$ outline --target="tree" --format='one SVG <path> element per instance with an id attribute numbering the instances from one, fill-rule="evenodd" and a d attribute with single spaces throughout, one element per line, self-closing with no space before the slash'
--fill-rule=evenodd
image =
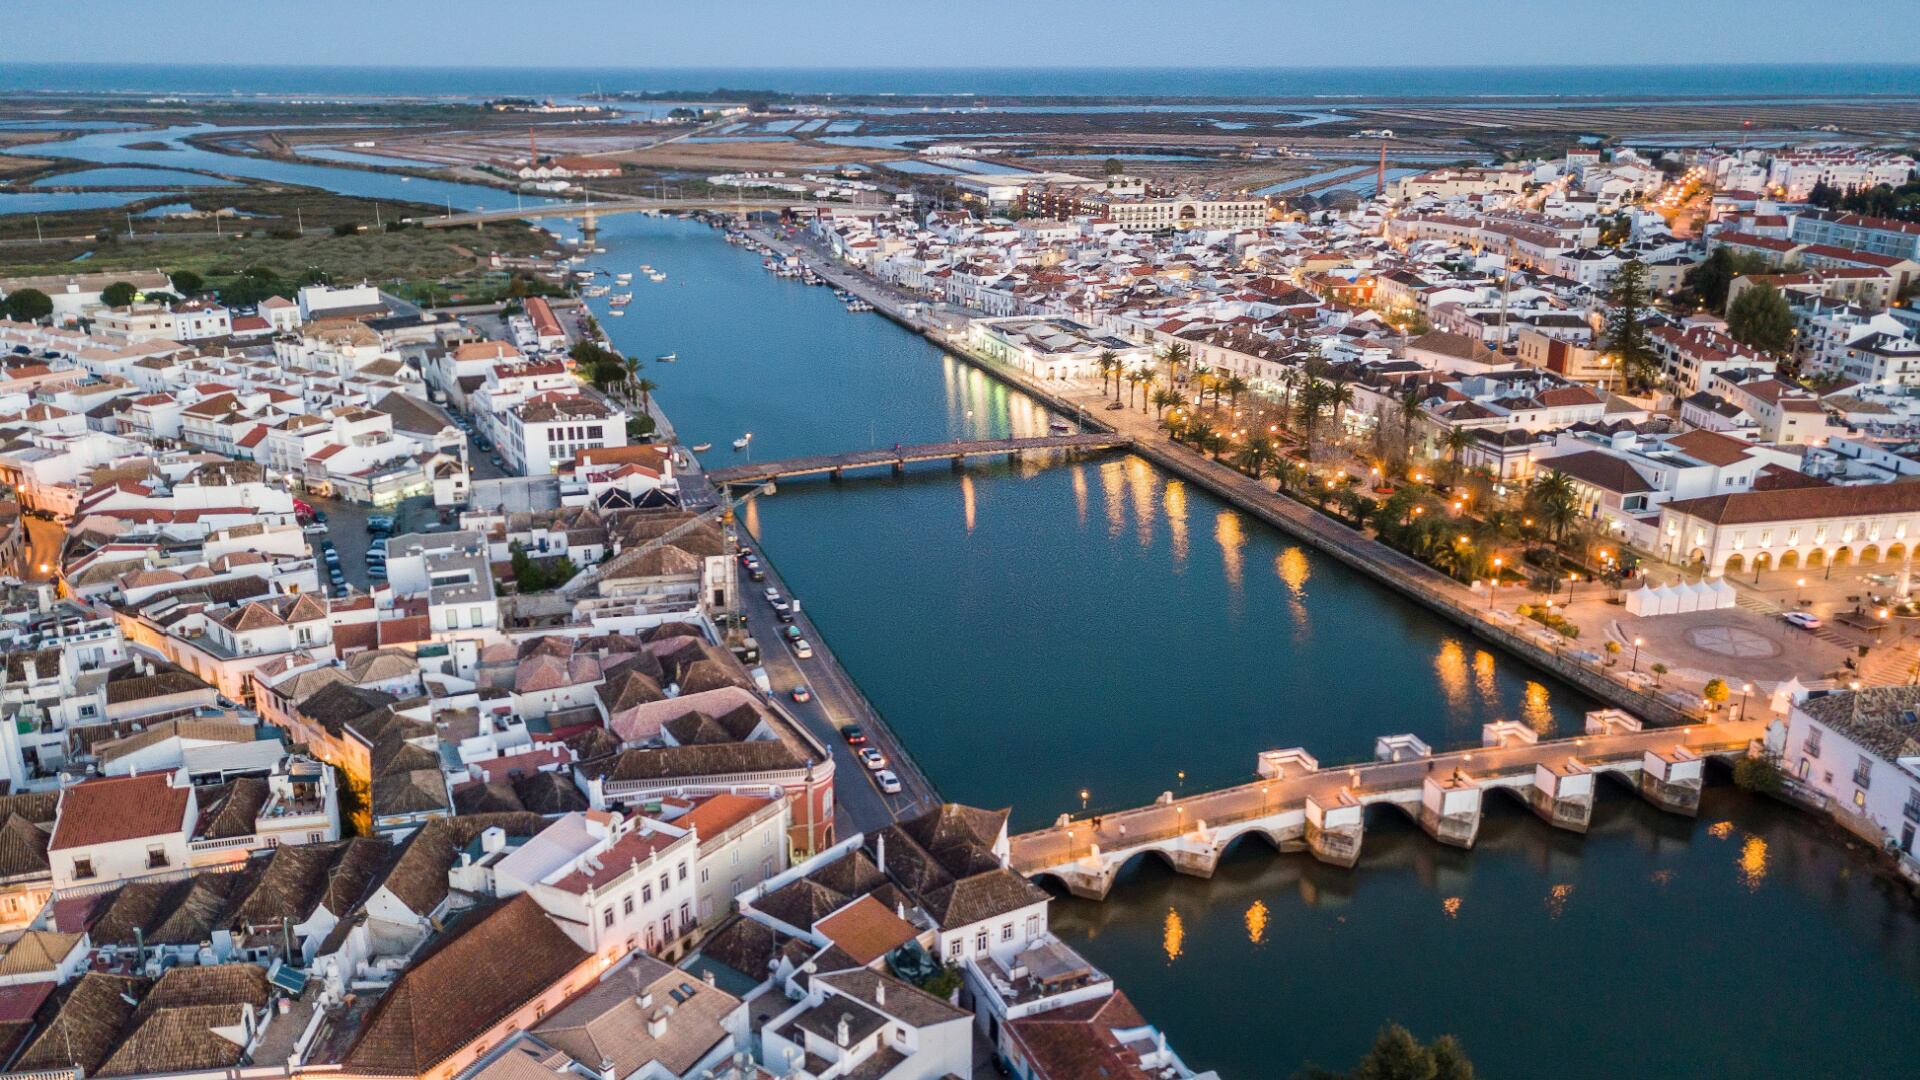
<path id="1" fill-rule="evenodd" d="M 130 283 L 123 281 L 117 281 L 103 288 L 101 295 L 101 302 L 106 306 L 115 308 L 128 306 L 132 303 L 137 293 L 136 288 Z"/>
<path id="2" fill-rule="evenodd" d="M 1107 391 L 1108 380 L 1120 366 L 1120 362 L 1116 353 L 1112 349 L 1101 350 L 1097 360 L 1097 365 L 1101 373 L 1103 394 Z"/>
<path id="3" fill-rule="evenodd" d="M 204 279 L 198 274 L 189 270 L 176 270 L 170 277 L 171 282 L 177 292 L 184 296 L 191 296 L 201 291 L 204 287 Z"/>
<path id="4" fill-rule="evenodd" d="M 1136 370 L 1126 374 L 1125 379 L 1129 385 L 1128 402 L 1130 406 L 1144 377 L 1144 371 Z"/>
<path id="5" fill-rule="evenodd" d="M 1663 677 L 1669 673 L 1670 669 L 1666 664 L 1655 662 L 1649 669 L 1654 676 L 1654 684 L 1655 688 L 1659 688 Z"/>
<path id="6" fill-rule="evenodd" d="M 1177 341 L 1168 345 L 1160 354 L 1160 359 L 1168 366 L 1168 378 L 1170 384 L 1178 381 L 1179 368 L 1190 360 L 1191 352 L 1187 345 L 1182 342 Z"/>
<path id="7" fill-rule="evenodd" d="M 1783 772 L 1773 759 L 1763 756 L 1750 756 L 1739 759 L 1733 770 L 1733 777 L 1737 786 L 1743 790 L 1756 793 L 1776 795 L 1784 791 L 1786 784 Z"/>
<path id="8" fill-rule="evenodd" d="M 1762 282 L 1746 289 L 1727 307 L 1728 332 L 1737 340 L 1778 356 L 1791 352 L 1794 339 L 1793 316 L 1784 295 L 1770 283 Z"/>
<path id="9" fill-rule="evenodd" d="M 1614 278 L 1609 295 L 1609 309 L 1605 324 L 1605 339 L 1607 346 L 1618 358 L 1627 381 L 1635 388 L 1644 389 L 1653 385 L 1657 376 L 1657 362 L 1644 321 L 1647 308 L 1647 267 L 1636 259 L 1622 265 Z"/>
<path id="10" fill-rule="evenodd" d="M 1142 410 L 1147 413 L 1151 404 L 1151 396 L 1158 383 L 1158 378 L 1153 371 L 1143 369 L 1136 373 L 1141 390 Z"/>
<path id="11" fill-rule="evenodd" d="M 1175 392 L 1165 387 L 1154 391 L 1152 395 L 1152 402 L 1158 414 L 1164 414 L 1165 410 L 1180 404 L 1182 398 Z"/>
<path id="12" fill-rule="evenodd" d="M 1257 438 L 1248 441 L 1235 456 L 1235 465 L 1242 471 L 1256 478 L 1264 475 L 1268 464 L 1273 456 L 1273 452 L 1267 443 Z"/>
<path id="13" fill-rule="evenodd" d="M 1702 696 L 1708 702 L 1711 709 L 1717 709 L 1730 698 L 1730 689 L 1724 679 L 1716 677 L 1707 681 L 1702 690 Z"/>
<path id="14" fill-rule="evenodd" d="M 1220 385 L 1229 395 L 1229 407 L 1236 407 L 1239 394 L 1247 391 L 1249 387 L 1247 380 L 1239 374 L 1229 374 Z"/>
<path id="15" fill-rule="evenodd" d="M 1607 655 L 1607 665 L 1611 667 L 1617 664 L 1618 657 L 1623 651 L 1623 647 L 1619 641 L 1608 640 L 1603 647 Z"/>
<path id="16" fill-rule="evenodd" d="M 632 383 L 632 389 L 640 395 L 643 413 L 650 415 L 651 411 L 650 404 L 650 394 L 658 388 L 657 384 L 648 379 L 635 377 Z"/>
<path id="17" fill-rule="evenodd" d="M 1116 176 L 1123 174 L 1125 170 L 1125 163 L 1119 159 L 1110 157 L 1104 160 L 1104 174 L 1109 177 Z"/>
<path id="18" fill-rule="evenodd" d="M 10 319 L 23 322 L 33 322 L 50 316 L 53 310 L 52 299 L 40 289 L 22 288 L 8 293 L 4 301 L 5 312 Z"/>
<path id="19" fill-rule="evenodd" d="M 1566 474 L 1557 470 L 1549 470 L 1536 476 L 1529 489 L 1527 498 L 1535 517 L 1546 524 L 1549 535 L 1558 543 L 1567 529 L 1579 516 L 1579 495 L 1572 479 Z"/>
<path id="20" fill-rule="evenodd" d="M 1441 446 L 1446 455 L 1448 472 L 1448 483 L 1450 487 L 1456 482 L 1461 462 L 1461 458 L 1465 451 L 1473 446 L 1476 440 L 1474 433 L 1467 428 L 1457 427 L 1449 427 L 1441 439 Z"/>
<path id="21" fill-rule="evenodd" d="M 1724 311 L 1731 284 L 1740 277 L 1750 274 L 1766 272 L 1770 267 L 1766 260 L 1756 253 L 1749 252 L 1736 254 L 1728 247 L 1718 247 L 1704 261 L 1686 273 L 1683 284 L 1692 300 L 1716 313 Z"/>
<path id="22" fill-rule="evenodd" d="M 1380 1032 L 1374 1044 L 1353 1071 L 1343 1074 L 1333 1072 L 1310 1065 L 1296 1076 L 1296 1080 L 1473 1080 L 1474 1070 L 1456 1039 L 1446 1035 L 1429 1044 L 1423 1044 L 1402 1026 L 1392 1023 Z"/>

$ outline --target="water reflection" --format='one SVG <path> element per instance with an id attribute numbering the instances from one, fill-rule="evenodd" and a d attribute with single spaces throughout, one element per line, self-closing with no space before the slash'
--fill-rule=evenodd
<path id="1" fill-rule="evenodd" d="M 1495 660 L 1492 654 L 1484 650 L 1476 650 L 1473 659 L 1474 686 L 1484 704 L 1495 707 L 1499 704 L 1498 693 L 1495 677 Z"/>
<path id="2" fill-rule="evenodd" d="M 966 532 L 972 535 L 976 526 L 976 497 L 974 481 L 971 475 L 963 474 L 960 481 L 960 487 L 963 505 Z"/>
<path id="3" fill-rule="evenodd" d="M 1526 683 L 1524 712 L 1525 722 L 1537 733 L 1543 735 L 1549 734 L 1555 728 L 1555 717 L 1551 706 L 1550 693 L 1546 685 L 1530 680 Z"/>
<path id="4" fill-rule="evenodd" d="M 1239 515 L 1231 510 L 1221 510 L 1216 517 L 1215 539 L 1222 551 L 1223 568 L 1230 591 L 1229 599 L 1234 611 L 1239 612 L 1243 597 L 1242 590 L 1242 549 L 1246 541 Z"/>
<path id="5" fill-rule="evenodd" d="M 1468 670 L 1464 649 L 1456 639 L 1448 638 L 1442 642 L 1435 660 L 1435 670 L 1441 690 L 1448 704 L 1456 711 L 1468 706 Z"/>
<path id="6" fill-rule="evenodd" d="M 1769 854 L 1767 842 L 1762 836 L 1750 835 L 1743 842 L 1738 862 L 1743 884 L 1751 891 L 1758 890 L 1768 875 Z"/>
<path id="7" fill-rule="evenodd" d="M 1256 900 L 1247 908 L 1244 921 L 1250 943 L 1257 946 L 1264 944 L 1269 920 L 1269 911 L 1264 901 Z"/>
<path id="8" fill-rule="evenodd" d="M 1138 542 L 1142 550 L 1152 547 L 1155 521 L 1154 504 L 1154 489 L 1156 485 L 1156 476 L 1151 467 L 1142 458 L 1129 457 L 1124 460 L 1125 477 L 1135 519 L 1135 529 Z M 1185 560 L 1177 553 L 1176 558 L 1176 569 Z"/>
<path id="9" fill-rule="evenodd" d="M 1176 572 L 1184 570 L 1189 552 L 1188 522 L 1185 484 L 1178 481 L 1169 481 L 1164 485 L 1163 496 L 1164 509 L 1169 529 L 1173 561 Z M 1142 538 L 1143 546 L 1150 542 L 1150 533 Z"/>
<path id="10" fill-rule="evenodd" d="M 1176 909 L 1169 907 L 1163 922 L 1163 950 L 1169 963 L 1178 959 L 1184 951 L 1185 929 L 1181 917 Z"/>
<path id="11" fill-rule="evenodd" d="M 1550 918 L 1557 919 L 1564 914 L 1568 903 L 1574 892 L 1574 885 L 1567 883 L 1560 883 L 1552 886 L 1548 892 L 1545 903 Z"/>

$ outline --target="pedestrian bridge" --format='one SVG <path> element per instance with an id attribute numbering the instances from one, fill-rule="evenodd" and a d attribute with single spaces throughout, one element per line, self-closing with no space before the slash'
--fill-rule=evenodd
<path id="1" fill-rule="evenodd" d="M 1150 806 L 1074 820 L 1064 814 L 1054 826 L 1011 838 L 1011 865 L 1027 877 L 1054 876 L 1075 897 L 1104 899 L 1120 869 L 1135 857 L 1152 853 L 1183 874 L 1209 878 L 1225 850 L 1241 837 L 1256 833 L 1281 852 L 1306 850 L 1323 862 L 1350 868 L 1357 862 L 1364 836 L 1364 810 L 1375 803 L 1397 806 L 1440 843 L 1471 848 L 1478 833 L 1485 793 L 1505 790 L 1554 827 L 1585 833 L 1590 820 L 1598 775 L 1611 774 L 1662 810 L 1692 816 L 1698 810 L 1706 757 L 1742 756 L 1765 732 L 1765 718 L 1645 730 L 1637 719 L 1617 709 L 1589 712 L 1582 736 L 1541 741 L 1530 727 L 1509 720 L 1487 725 L 1479 749 L 1435 753 L 1412 734 L 1377 739 L 1374 762 L 1324 768 L 1302 748 L 1263 752 L 1252 783 L 1180 798 L 1166 792 Z"/>
<path id="2" fill-rule="evenodd" d="M 580 218 L 584 229 L 596 228 L 598 218 L 610 214 L 715 211 L 740 213 L 793 211 L 808 212 L 822 208 L 833 209 L 837 214 L 875 215 L 889 212 L 888 208 L 876 206 L 852 206 L 844 203 L 732 198 L 641 198 L 609 200 L 600 202 L 571 202 L 549 203 L 521 208 L 466 212 L 414 220 L 425 228 L 448 228 L 481 226 L 494 222 L 551 218 Z"/>
<path id="3" fill-rule="evenodd" d="M 1130 437 L 1099 433 L 1087 433 L 988 440 L 958 440 L 737 465 L 706 471 L 707 479 L 715 485 L 756 484 L 795 477 L 825 474 L 837 479 L 849 470 L 889 466 L 898 475 L 911 463 L 947 460 L 957 466 L 971 458 L 1005 455 L 1017 460 L 1026 452 L 1053 451 L 1096 451 L 1129 448 L 1134 443 Z"/>

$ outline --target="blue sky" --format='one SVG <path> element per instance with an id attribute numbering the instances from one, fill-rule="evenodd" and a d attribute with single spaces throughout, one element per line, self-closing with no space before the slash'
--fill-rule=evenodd
<path id="1" fill-rule="evenodd" d="M 0 36 L 0 61 L 530 66 L 796 66 L 813 67 L 1459 65 L 1786 62 L 1911 62 L 1920 56 L 1920 19 L 1898 2 L 1850 0 L 1041 0 L 389 0 L 193 0 L 175 5 L 138 0 L 7 0 L 8 33 Z"/>

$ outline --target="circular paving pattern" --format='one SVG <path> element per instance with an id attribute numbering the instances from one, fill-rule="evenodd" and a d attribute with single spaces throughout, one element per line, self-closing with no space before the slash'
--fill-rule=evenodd
<path id="1" fill-rule="evenodd" d="M 1773 641 L 1749 629 L 1725 625 L 1712 625 L 1692 628 L 1686 632 L 1690 643 L 1699 649 L 1726 657 L 1748 659 L 1773 657 L 1780 653 L 1780 647 Z"/>

